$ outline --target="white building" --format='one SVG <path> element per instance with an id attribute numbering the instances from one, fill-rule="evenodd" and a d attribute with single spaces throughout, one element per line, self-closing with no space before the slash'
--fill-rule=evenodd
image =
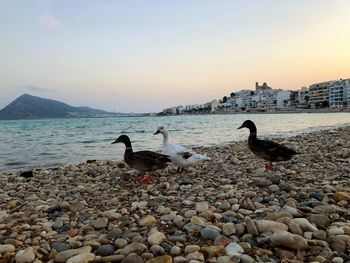
<path id="1" fill-rule="evenodd" d="M 307 107 L 308 105 L 308 100 L 305 99 L 306 96 L 310 96 L 308 95 L 308 91 L 307 87 L 302 87 L 301 90 L 298 91 L 298 95 L 299 105 L 301 107 Z"/>
<path id="2" fill-rule="evenodd" d="M 350 79 L 346 79 L 344 80 L 340 79 L 340 80 L 332 82 L 329 87 L 329 107 L 331 108 L 335 108 L 349 106 L 350 98 Z"/>
<path id="3" fill-rule="evenodd" d="M 277 101 L 276 106 L 277 109 L 282 109 L 288 107 L 290 99 L 291 93 L 290 91 L 282 90 L 278 90 L 276 97 Z"/>

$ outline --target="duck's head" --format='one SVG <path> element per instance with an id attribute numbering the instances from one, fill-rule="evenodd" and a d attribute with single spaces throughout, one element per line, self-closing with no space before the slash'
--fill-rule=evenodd
<path id="1" fill-rule="evenodd" d="M 124 143 L 126 145 L 130 145 L 131 143 L 129 137 L 126 135 L 122 135 L 120 136 L 113 142 L 112 143 L 112 144 L 119 143 Z"/>
<path id="2" fill-rule="evenodd" d="M 154 134 L 155 135 L 160 133 L 164 135 L 167 133 L 166 129 L 162 126 L 160 126 Z"/>
<path id="3" fill-rule="evenodd" d="M 245 120 L 247 121 L 244 121 L 242 125 L 236 129 L 247 128 L 252 132 L 253 131 L 257 132 L 256 131 L 256 127 L 253 121 L 249 120 Z"/>

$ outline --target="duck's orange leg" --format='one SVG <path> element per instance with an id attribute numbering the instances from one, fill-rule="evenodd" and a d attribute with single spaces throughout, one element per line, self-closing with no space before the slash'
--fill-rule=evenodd
<path id="1" fill-rule="evenodd" d="M 148 175 L 142 182 L 146 184 L 151 184 L 153 179 L 152 176 L 152 172 L 150 171 L 149 170 Z"/>
<path id="2" fill-rule="evenodd" d="M 143 182 L 144 178 L 144 174 L 146 173 L 142 172 L 138 177 L 139 181 Z"/>
<path id="3" fill-rule="evenodd" d="M 266 170 L 267 171 L 272 171 L 273 166 L 271 160 L 268 165 L 267 163 L 265 166 Z"/>

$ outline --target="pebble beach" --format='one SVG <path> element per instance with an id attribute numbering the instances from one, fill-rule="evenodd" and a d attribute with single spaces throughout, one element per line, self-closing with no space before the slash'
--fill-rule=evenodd
<path id="1" fill-rule="evenodd" d="M 335 129 L 302 134 L 277 141 L 301 153 L 290 161 L 275 163 L 272 171 L 265 171 L 265 162 L 249 152 L 246 140 L 228 145 L 196 148 L 198 152 L 207 153 L 212 160 L 192 168 L 181 174 L 176 174 L 176 167 L 171 165 L 166 169 L 155 173 L 153 183 L 149 185 L 140 184 L 136 179 L 135 173 L 121 161 L 93 161 L 78 165 L 68 165 L 47 169 L 35 169 L 32 174 L 0 173 L 0 262 L 34 263 L 51 262 L 83 263 L 88 262 L 159 263 L 188 263 L 211 262 L 215 263 L 292 262 L 331 262 L 335 263 L 350 262 L 350 126 Z"/>

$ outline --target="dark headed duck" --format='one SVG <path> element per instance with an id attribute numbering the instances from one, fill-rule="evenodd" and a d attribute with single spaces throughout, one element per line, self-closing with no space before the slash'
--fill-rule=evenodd
<path id="1" fill-rule="evenodd" d="M 152 171 L 163 169 L 168 165 L 171 161 L 169 157 L 165 155 L 150 151 L 143 151 L 133 152 L 131 141 L 127 135 L 121 135 L 111 144 L 119 143 L 123 143 L 126 147 L 124 155 L 124 160 L 128 165 L 128 166 L 141 172 L 141 174 L 139 178 L 141 182 L 148 184 L 152 182 Z M 145 178 L 145 172 L 149 175 Z"/>
<path id="2" fill-rule="evenodd" d="M 250 134 L 248 140 L 248 144 L 249 148 L 254 154 L 263 159 L 269 161 L 269 164 L 266 165 L 266 170 L 272 170 L 272 162 L 285 161 L 290 160 L 297 152 L 294 150 L 282 145 L 272 141 L 263 140 L 257 139 L 257 129 L 253 121 L 247 119 L 238 129 L 244 128 L 248 128 L 250 130 Z"/>

